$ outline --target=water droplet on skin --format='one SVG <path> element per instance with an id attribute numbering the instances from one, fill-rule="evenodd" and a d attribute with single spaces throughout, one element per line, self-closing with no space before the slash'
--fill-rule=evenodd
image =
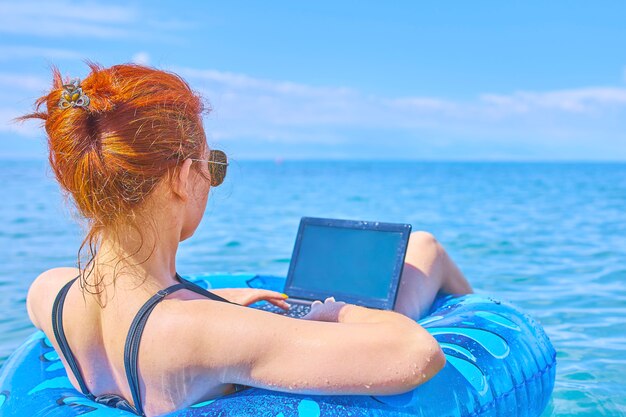
<path id="1" fill-rule="evenodd" d="M 366 385 L 368 384 L 364 385 L 365 388 L 370 389 L 371 387 L 371 385 Z"/>
<path id="2" fill-rule="evenodd" d="M 422 373 L 421 377 L 422 375 L 422 379 L 423 377 L 424 379 L 428 376 L 424 373 Z"/>

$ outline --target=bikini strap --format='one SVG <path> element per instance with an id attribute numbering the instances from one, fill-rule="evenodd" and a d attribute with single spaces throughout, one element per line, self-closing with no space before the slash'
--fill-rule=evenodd
<path id="1" fill-rule="evenodd" d="M 54 301 L 52 311 L 52 320 L 53 332 L 61 351 L 65 358 L 77 381 L 83 394 L 91 399 L 95 398 L 93 394 L 89 392 L 80 370 L 77 362 L 71 350 L 67 341 L 63 327 L 62 317 L 64 302 L 70 287 L 78 278 L 78 276 L 65 284 L 57 295 Z"/>
<path id="2" fill-rule="evenodd" d="M 148 300 L 141 308 L 135 317 L 132 323 L 126 340 L 124 352 L 124 365 L 134 404 L 135 413 L 142 416 L 145 416 L 141 401 L 137 363 L 138 363 L 138 352 L 142 334 L 146 324 L 149 315 L 159 302 L 166 296 L 180 289 L 185 288 L 185 284 L 179 283 L 159 291 Z"/>
<path id="3" fill-rule="evenodd" d="M 124 354 L 124 364 L 127 378 L 133 399 L 134 407 L 127 402 L 132 411 L 141 416 L 145 416 L 141 401 L 138 371 L 138 352 L 142 334 L 149 315 L 159 302 L 168 295 L 183 288 L 205 296 L 213 300 L 233 303 L 201 287 L 197 284 L 187 280 L 176 274 L 176 276 L 180 282 L 158 292 L 149 299 L 141 308 L 131 324 L 125 345 Z M 76 360 L 70 348 L 65 335 L 62 323 L 62 315 L 64 302 L 70 287 L 78 277 L 76 277 L 63 286 L 55 298 L 52 311 L 52 321 L 54 334 L 62 353 L 75 376 L 83 394 L 92 400 L 97 399 L 88 389 L 79 368 Z"/>
<path id="4" fill-rule="evenodd" d="M 167 295 L 184 288 L 202 295 L 216 301 L 231 302 L 217 295 L 212 293 L 196 284 L 183 278 L 177 273 L 176 278 L 181 282 L 159 291 L 146 302 L 140 309 L 132 323 L 126 341 L 124 355 L 124 361 L 127 379 L 131 390 L 133 400 L 135 413 L 141 416 L 145 415 L 142 407 L 139 383 L 138 366 L 138 352 L 142 334 L 146 324 L 149 315 L 159 302 Z"/>
<path id="5" fill-rule="evenodd" d="M 211 292 L 197 284 L 191 281 L 184 278 L 177 274 L 177 278 L 185 285 L 185 289 L 192 291 L 211 299 L 217 301 L 227 302 L 233 304 L 240 305 L 230 301 Z"/>

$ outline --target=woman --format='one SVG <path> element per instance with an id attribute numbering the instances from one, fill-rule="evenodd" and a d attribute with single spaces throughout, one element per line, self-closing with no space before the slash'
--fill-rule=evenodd
<path id="1" fill-rule="evenodd" d="M 42 273 L 31 285 L 27 299 L 27 311 L 34 325 L 44 331 L 60 355 L 74 387 L 95 400 L 147 416 L 163 414 L 249 386 L 308 394 L 389 394 L 405 392 L 430 379 L 446 362 L 437 342 L 414 320 L 428 310 L 437 292 L 470 293 L 472 288 L 438 242 L 429 233 L 415 232 L 411 236 L 395 312 L 373 310 L 328 299 L 314 304 L 305 321 L 241 306 L 263 299 L 285 309 L 289 307 L 281 293 L 256 289 L 202 290 L 177 275 L 176 254 L 179 242 L 192 236 L 203 216 L 210 188 L 220 184 L 226 171 L 225 154 L 208 149 L 201 119 L 202 101 L 177 75 L 138 65 L 119 65 L 106 69 L 92 64 L 88 78 L 65 85 L 55 69 L 53 90 L 37 102 L 37 111 L 21 119 L 43 118 L 48 136 L 51 166 L 63 190 L 69 194 L 89 227 L 79 254 L 78 268 L 55 268 Z M 80 262 L 87 248 L 87 263 Z"/>

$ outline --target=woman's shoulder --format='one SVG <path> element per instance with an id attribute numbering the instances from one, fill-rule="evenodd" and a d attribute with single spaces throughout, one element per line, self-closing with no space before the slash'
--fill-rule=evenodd
<path id="1" fill-rule="evenodd" d="M 47 270 L 39 275 L 31 284 L 26 299 L 27 312 L 31 321 L 37 328 L 42 329 L 44 314 L 50 322 L 51 318 L 49 316 L 56 296 L 61 289 L 66 283 L 79 275 L 79 269 L 71 267 L 60 267 Z"/>

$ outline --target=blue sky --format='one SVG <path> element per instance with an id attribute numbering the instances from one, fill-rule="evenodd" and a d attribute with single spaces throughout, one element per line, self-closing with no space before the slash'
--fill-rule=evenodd
<path id="1" fill-rule="evenodd" d="M 29 110 L 35 98 L 43 94 L 50 83 L 50 64 L 56 65 L 70 77 L 86 75 L 85 58 L 107 65 L 134 61 L 181 73 L 207 100 L 214 110 L 205 120 L 209 142 L 240 159 L 339 159 L 494 160 L 555 160 L 626 161 L 626 2 L 509 2 L 319 1 L 311 2 L 123 1 L 0 1 L 0 157 L 12 156 L 45 158 L 44 134 L 36 123 L 16 124 L 9 120 Z"/>

